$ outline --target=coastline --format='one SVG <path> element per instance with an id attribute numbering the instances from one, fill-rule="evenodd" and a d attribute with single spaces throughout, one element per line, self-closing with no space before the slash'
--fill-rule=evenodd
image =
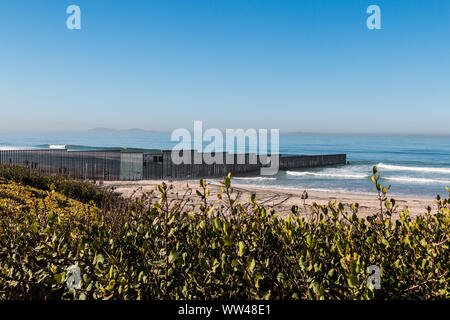
<path id="1" fill-rule="evenodd" d="M 256 194 L 256 201 L 268 208 L 273 208 L 280 216 L 284 217 L 291 212 L 291 206 L 297 205 L 302 215 L 309 215 L 311 212 L 311 206 L 314 202 L 320 205 L 324 205 L 331 201 L 341 202 L 344 206 L 345 210 L 348 211 L 352 203 L 359 203 L 359 211 L 358 215 L 362 217 L 373 214 L 379 211 L 380 204 L 375 194 L 363 194 L 347 192 L 337 192 L 315 191 L 306 189 L 308 193 L 308 198 L 305 202 L 301 199 L 304 189 L 300 189 L 277 187 L 276 188 L 253 185 L 246 185 L 231 182 L 234 190 L 234 195 L 240 203 L 246 203 L 252 194 Z M 181 196 L 186 192 L 192 194 L 192 200 L 186 208 L 188 210 L 192 210 L 196 207 L 200 206 L 200 201 L 194 201 L 200 198 L 194 194 L 199 187 L 198 180 L 144 180 L 140 181 L 104 181 L 104 188 L 109 188 L 113 187 L 115 191 L 125 197 L 138 196 L 151 191 L 158 193 L 157 186 L 164 182 L 171 187 L 169 198 L 174 199 Z M 394 198 L 398 206 L 397 212 L 393 217 L 398 219 L 400 210 L 407 206 L 411 217 L 425 214 L 428 205 L 435 211 L 435 198 L 400 196 L 396 195 L 388 198 Z M 205 179 L 210 192 L 209 201 L 216 207 L 224 204 L 215 195 L 220 192 L 219 179 Z"/>

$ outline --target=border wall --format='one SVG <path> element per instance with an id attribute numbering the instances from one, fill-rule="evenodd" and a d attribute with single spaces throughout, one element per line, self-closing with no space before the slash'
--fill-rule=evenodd
<path id="1" fill-rule="evenodd" d="M 318 167 L 334 165 L 341 164 L 346 164 L 346 154 L 337 154 L 333 155 L 308 155 L 310 156 L 304 155 L 294 156 L 280 157 L 280 165 L 279 169 L 282 170 Z"/>
<path id="2" fill-rule="evenodd" d="M 120 176 L 121 156 L 120 152 L 108 151 L 78 151 L 56 150 L 0 150 L 0 164 L 25 166 L 42 174 L 47 174 L 51 175 L 58 174 L 72 177 L 77 179 L 112 180 L 119 180 Z"/>
<path id="3" fill-rule="evenodd" d="M 70 151 L 65 149 L 57 150 L 0 150 L 0 164 L 24 166 L 41 174 L 55 175 L 59 174 L 77 179 L 102 180 L 108 181 L 121 180 L 181 179 L 185 179 L 205 177 L 218 177 L 225 176 L 230 172 L 234 175 L 241 175 L 251 173 L 257 173 L 264 165 L 260 163 L 256 154 L 231 154 L 222 152 L 218 153 L 201 154 L 194 150 L 183 150 L 181 154 L 190 153 L 191 164 L 177 164 L 173 163 L 170 150 L 165 150 L 157 153 L 131 152 L 119 150 L 95 151 Z M 279 156 L 279 169 L 284 170 L 346 164 L 346 154 L 337 154 L 335 155 L 315 155 Z M 215 159 L 223 159 L 215 163 Z"/>

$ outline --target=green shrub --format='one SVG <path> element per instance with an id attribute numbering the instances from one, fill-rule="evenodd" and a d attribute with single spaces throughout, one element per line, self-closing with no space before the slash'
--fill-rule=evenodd
<path id="1" fill-rule="evenodd" d="M 60 179 L 54 191 L 47 187 L 49 177 L 39 177 L 43 180 L 9 176 L 0 185 L 0 298 L 5 299 L 428 299 L 449 299 L 449 231 L 450 219 L 449 200 L 437 198 L 437 212 L 430 211 L 411 219 L 406 208 L 400 212 L 400 218 L 396 220 L 391 217 L 398 208 L 394 200 L 386 197 L 387 190 L 379 184 L 379 174 L 374 167 L 373 181 L 379 192 L 380 212 L 366 218 L 358 217 L 358 204 L 353 204 L 348 212 L 341 203 L 332 202 L 322 206 L 313 204 L 313 216 L 309 220 L 300 215 L 298 207 L 294 206 L 291 215 L 284 219 L 258 204 L 256 196 L 251 197 L 248 204 L 241 204 L 235 200 L 229 176 L 224 178 L 222 192 L 218 197 L 223 200 L 223 207 L 212 208 L 208 200 L 209 192 L 205 181 L 201 180 L 196 196 L 202 200 L 202 207 L 196 212 L 187 212 L 184 208 L 191 195 L 187 193 L 176 201 L 170 199 L 171 187 L 165 184 L 159 186 L 159 197 L 156 201 L 148 195 L 131 200 L 118 211 L 107 210 L 100 205 L 105 202 L 86 204 L 66 196 L 74 193 L 61 186 L 65 183 Z M 75 264 L 81 269 L 81 289 L 67 289 L 67 267 Z M 377 265 L 381 271 L 381 290 L 367 287 L 367 267 Z M 22 184 L 37 186 L 42 184 L 42 191 Z"/>
<path id="2" fill-rule="evenodd" d="M 0 165 L 0 177 L 12 181 L 43 190 L 55 190 L 66 196 L 80 201 L 86 203 L 93 202 L 100 206 L 105 202 L 111 201 L 114 197 L 116 201 L 119 197 L 110 192 L 105 192 L 97 188 L 92 184 L 60 176 L 40 175 L 36 170 L 31 170 L 27 167 L 17 166 Z"/>

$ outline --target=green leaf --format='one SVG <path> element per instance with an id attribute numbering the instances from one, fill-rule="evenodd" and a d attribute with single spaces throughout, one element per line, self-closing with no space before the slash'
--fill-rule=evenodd
<path id="1" fill-rule="evenodd" d="M 100 263 L 103 263 L 104 262 L 104 258 L 102 254 L 97 254 L 94 259 L 93 264 L 96 265 Z"/>
<path id="2" fill-rule="evenodd" d="M 228 189 L 229 187 L 230 189 L 231 183 L 230 177 L 226 177 L 225 180 L 225 185 Z"/>
<path id="3" fill-rule="evenodd" d="M 244 243 L 245 242 L 240 241 L 238 245 L 239 247 L 238 252 L 238 256 L 243 256 L 245 252 L 246 247 Z"/>
<path id="4" fill-rule="evenodd" d="M 36 222 L 35 221 L 32 225 L 32 229 L 33 233 L 38 233 L 38 230 Z"/>
<path id="5" fill-rule="evenodd" d="M 333 277 L 335 273 L 336 270 L 333 268 L 329 270 L 328 275 L 329 277 Z"/>
<path id="6" fill-rule="evenodd" d="M 276 278 L 278 282 L 283 283 L 284 281 L 284 277 L 283 273 L 279 272 L 281 273 L 278 273 Z"/>
<path id="7" fill-rule="evenodd" d="M 256 264 L 255 260 L 256 259 L 252 258 L 249 263 L 249 265 L 248 269 L 251 275 L 252 274 L 253 274 Z"/>
<path id="8" fill-rule="evenodd" d="M 316 295 L 319 291 L 320 286 L 318 282 L 317 281 L 313 281 L 311 284 L 311 288 L 313 289 L 314 293 L 316 293 Z"/>
<path id="9" fill-rule="evenodd" d="M 357 276 L 353 274 L 354 275 L 350 275 L 350 278 L 349 276 L 347 280 L 349 285 L 349 286 L 354 287 L 358 286 L 358 281 Z"/>
<path id="10" fill-rule="evenodd" d="M 216 229 L 221 230 L 222 228 L 222 224 L 220 219 L 219 218 L 215 218 L 214 223 Z"/>
<path id="11" fill-rule="evenodd" d="M 54 275 L 54 279 L 56 283 L 61 283 L 64 278 L 64 275 L 66 274 L 62 273 L 58 273 Z"/>
<path id="12" fill-rule="evenodd" d="M 231 236 L 225 235 L 223 238 L 223 239 L 225 246 L 230 246 L 234 244 L 233 238 L 229 237 Z"/>
<path id="13" fill-rule="evenodd" d="M 168 262 L 170 263 L 174 263 L 178 257 L 179 255 L 179 253 L 175 251 L 171 251 L 169 255 Z"/>
<path id="14" fill-rule="evenodd" d="M 226 235 L 229 235 L 230 227 L 230 223 L 227 221 L 225 221 L 223 225 L 224 231 Z"/>

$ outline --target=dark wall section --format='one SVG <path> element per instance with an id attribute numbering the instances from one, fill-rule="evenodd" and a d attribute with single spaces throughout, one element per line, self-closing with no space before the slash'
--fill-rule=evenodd
<path id="1" fill-rule="evenodd" d="M 77 179 L 114 180 L 119 180 L 120 176 L 120 172 L 121 156 L 120 152 L 110 151 L 78 151 L 56 150 L 0 150 L 0 164 L 26 166 L 42 174 L 51 174 L 49 175 L 59 174 L 72 177 Z"/>
<path id="2" fill-rule="evenodd" d="M 346 154 L 337 154 L 333 155 L 322 155 L 300 156 L 280 157 L 280 170 L 296 169 L 301 168 L 319 167 L 332 165 L 345 164 L 346 162 Z"/>
<path id="3" fill-rule="evenodd" d="M 162 151 L 158 153 L 147 154 L 140 152 L 130 153 L 112 150 L 104 151 L 79 151 L 57 150 L 0 150 L 0 164 L 25 166 L 42 174 L 60 174 L 78 179 L 105 180 L 136 180 L 177 178 L 181 179 L 215 177 L 225 176 L 230 172 L 234 175 L 239 175 L 251 173 L 258 173 L 262 165 L 254 154 L 238 154 L 218 153 L 210 154 L 210 160 L 204 158 L 204 154 L 191 150 L 182 151 L 189 154 L 193 163 L 196 158 L 198 163 L 186 164 L 175 164 L 172 160 L 171 155 L 172 151 Z M 346 154 L 330 155 L 298 156 L 279 157 L 279 169 L 284 170 L 346 164 Z M 214 163 L 213 159 L 222 159 Z"/>

